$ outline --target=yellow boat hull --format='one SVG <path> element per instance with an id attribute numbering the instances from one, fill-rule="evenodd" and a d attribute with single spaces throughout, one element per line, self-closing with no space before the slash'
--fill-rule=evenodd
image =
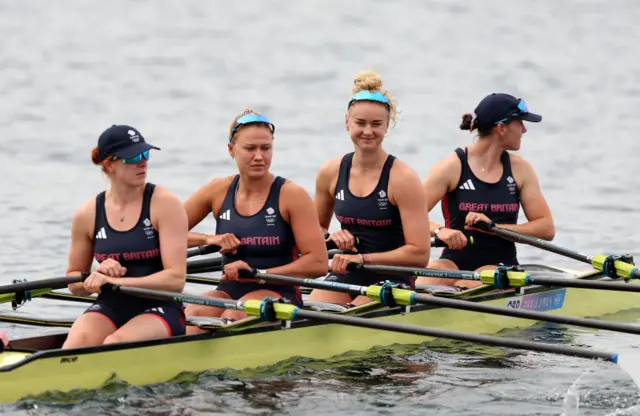
<path id="1" fill-rule="evenodd" d="M 132 385 L 142 385 L 169 381 L 184 372 L 199 372 L 218 369 L 249 369 L 271 365 L 295 357 L 325 359 L 350 351 L 363 351 L 378 346 L 388 346 L 396 344 L 420 344 L 431 340 L 426 337 L 331 324 L 317 324 L 306 321 L 295 321 L 286 330 L 279 324 L 269 324 L 243 329 L 224 328 L 205 334 L 150 341 L 68 350 L 59 350 L 65 334 L 16 340 L 10 344 L 13 349 L 0 353 L 0 402 L 12 402 L 31 395 L 36 395 L 53 390 L 67 392 L 77 389 L 98 389 L 114 376 Z M 640 294 L 579 289 L 553 289 L 539 287 L 518 295 L 514 289 L 475 295 L 470 298 L 486 304 L 533 310 L 546 310 L 550 313 L 583 317 L 595 317 L 636 308 Z M 407 313 L 399 308 L 394 309 L 380 308 L 373 310 L 365 308 L 359 315 L 392 322 L 434 327 L 469 333 L 495 334 L 505 329 L 530 327 L 536 321 L 452 309 L 436 308 L 420 305 Z M 593 273 L 581 277 L 595 278 Z"/>

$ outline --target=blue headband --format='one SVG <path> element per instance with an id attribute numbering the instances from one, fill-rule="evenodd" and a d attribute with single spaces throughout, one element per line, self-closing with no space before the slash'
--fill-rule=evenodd
<path id="1" fill-rule="evenodd" d="M 275 131 L 275 127 L 273 123 L 266 117 L 262 115 L 253 113 L 248 114 L 244 115 L 238 119 L 234 127 L 231 131 L 229 138 L 229 142 L 231 142 L 234 135 L 241 126 L 249 124 L 266 124 L 269 128 L 273 134 Z"/>
<path id="2" fill-rule="evenodd" d="M 389 99 L 383 94 L 379 91 L 372 92 L 368 90 L 362 90 L 352 96 L 351 100 L 349 101 L 348 108 L 352 106 L 354 102 L 359 101 L 372 101 L 381 103 L 385 105 L 389 111 L 390 108 Z"/>

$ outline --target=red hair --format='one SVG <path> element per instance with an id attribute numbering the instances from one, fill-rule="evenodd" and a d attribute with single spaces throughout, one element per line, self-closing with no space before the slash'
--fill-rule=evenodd
<path id="1" fill-rule="evenodd" d="M 102 170 L 103 173 L 108 174 L 107 169 L 106 171 L 106 166 L 111 158 L 112 157 L 108 157 L 103 160 L 104 161 L 99 161 L 98 147 L 94 147 L 91 154 L 91 159 L 93 164 L 99 166 L 101 166 Z"/>

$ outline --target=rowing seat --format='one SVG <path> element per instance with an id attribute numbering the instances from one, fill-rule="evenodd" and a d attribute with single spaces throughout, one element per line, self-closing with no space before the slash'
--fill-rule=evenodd
<path id="1" fill-rule="evenodd" d="M 304 307 L 318 311 L 342 312 L 348 311 L 348 308 L 344 306 L 337 304 L 327 302 L 307 301 L 302 302 Z"/>
<path id="2" fill-rule="evenodd" d="M 192 325 L 194 326 L 212 328 L 210 327 L 221 328 L 229 325 L 230 321 L 228 319 L 216 317 L 196 316 L 189 316 L 186 320 L 187 325 Z"/>

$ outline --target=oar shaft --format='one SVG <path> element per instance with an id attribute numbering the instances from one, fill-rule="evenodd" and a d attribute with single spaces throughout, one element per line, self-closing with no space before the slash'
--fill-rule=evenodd
<path id="1" fill-rule="evenodd" d="M 14 293 L 39 289 L 54 289 L 66 287 L 67 285 L 83 281 L 88 274 L 84 274 L 80 276 L 69 276 L 39 280 L 30 282 L 25 282 L 0 286 L 0 294 Z"/>
<path id="2" fill-rule="evenodd" d="M 220 298 L 210 297 L 174 292 L 148 289 L 133 287 L 125 287 L 117 285 L 106 285 L 102 287 L 115 292 L 119 292 L 125 294 L 147 298 L 162 300 L 171 300 L 178 302 L 231 309 L 238 310 L 243 310 L 243 303 L 239 301 L 235 300 Z"/>
<path id="3" fill-rule="evenodd" d="M 565 256 L 586 263 L 591 264 L 592 256 L 577 252 L 573 250 L 556 245 L 541 239 L 529 236 L 503 228 L 492 226 L 484 222 L 479 222 L 473 225 L 479 229 L 493 233 L 511 241 L 519 243 L 526 244 Z"/>
<path id="4" fill-rule="evenodd" d="M 360 269 L 383 274 L 402 275 L 408 275 L 441 278 L 447 278 L 465 280 L 480 280 L 480 273 L 470 271 L 448 270 L 417 268 L 398 266 L 374 265 L 368 265 L 351 263 L 347 266 L 347 270 L 356 271 Z"/>
<path id="5" fill-rule="evenodd" d="M 608 330 L 640 335 L 640 326 L 622 323 L 612 322 L 561 315 L 557 315 L 541 312 L 522 309 L 509 308 L 486 304 L 470 301 L 445 298 L 420 294 L 415 294 L 413 300 L 418 303 L 427 304 L 436 306 L 491 314 L 526 319 L 549 322 L 579 326 L 597 329 Z"/>
<path id="6" fill-rule="evenodd" d="M 296 317 L 304 318 L 345 325 L 417 335 L 426 336 L 478 343 L 487 345 L 545 352 L 594 359 L 600 359 L 613 362 L 617 362 L 617 354 L 580 348 L 534 342 L 510 338 L 457 332 L 398 323 L 334 314 L 330 314 L 298 309 L 296 313 Z"/>
<path id="7" fill-rule="evenodd" d="M 401 299 L 411 299 L 416 303 L 431 305 L 439 307 L 449 308 L 526 319 L 587 327 L 597 329 L 608 330 L 640 335 L 640 326 L 635 325 L 560 315 L 522 309 L 517 309 L 485 304 L 472 301 L 419 294 L 414 292 L 413 296 L 405 296 Z M 261 283 L 266 281 L 303 286 L 346 293 L 353 295 L 367 295 L 369 287 L 335 282 L 320 281 L 312 279 L 300 279 L 292 277 L 270 274 L 257 273 L 254 277 Z M 398 304 L 402 304 L 402 300 L 398 298 Z M 248 273 L 240 273 L 248 277 Z M 395 293 L 400 293 L 396 288 Z"/>
<path id="8" fill-rule="evenodd" d="M 530 276 L 529 278 L 529 284 L 534 285 L 545 285 L 563 287 L 568 287 L 605 290 L 613 291 L 634 292 L 640 292 L 640 284 L 636 284 L 612 281 L 603 281 L 579 279 L 557 278 L 550 278 Z"/>
<path id="9" fill-rule="evenodd" d="M 359 327 L 433 337 L 444 338 L 495 346 L 554 353 L 593 359 L 601 359 L 617 363 L 617 354 L 565 346 L 539 343 L 528 341 L 494 336 L 471 334 L 390 322 L 379 320 L 318 312 L 306 310 L 287 304 L 276 304 L 274 306 L 276 316 L 281 316 L 285 319 L 304 318 L 319 321 Z M 260 308 L 247 306 L 250 302 L 261 303 L 257 301 L 247 301 L 247 303 L 227 299 L 207 297 L 171 292 L 129 287 L 111 286 L 113 291 L 149 298 L 171 300 L 208 306 L 214 306 L 228 309 L 243 310 L 250 315 L 261 316 Z"/>

